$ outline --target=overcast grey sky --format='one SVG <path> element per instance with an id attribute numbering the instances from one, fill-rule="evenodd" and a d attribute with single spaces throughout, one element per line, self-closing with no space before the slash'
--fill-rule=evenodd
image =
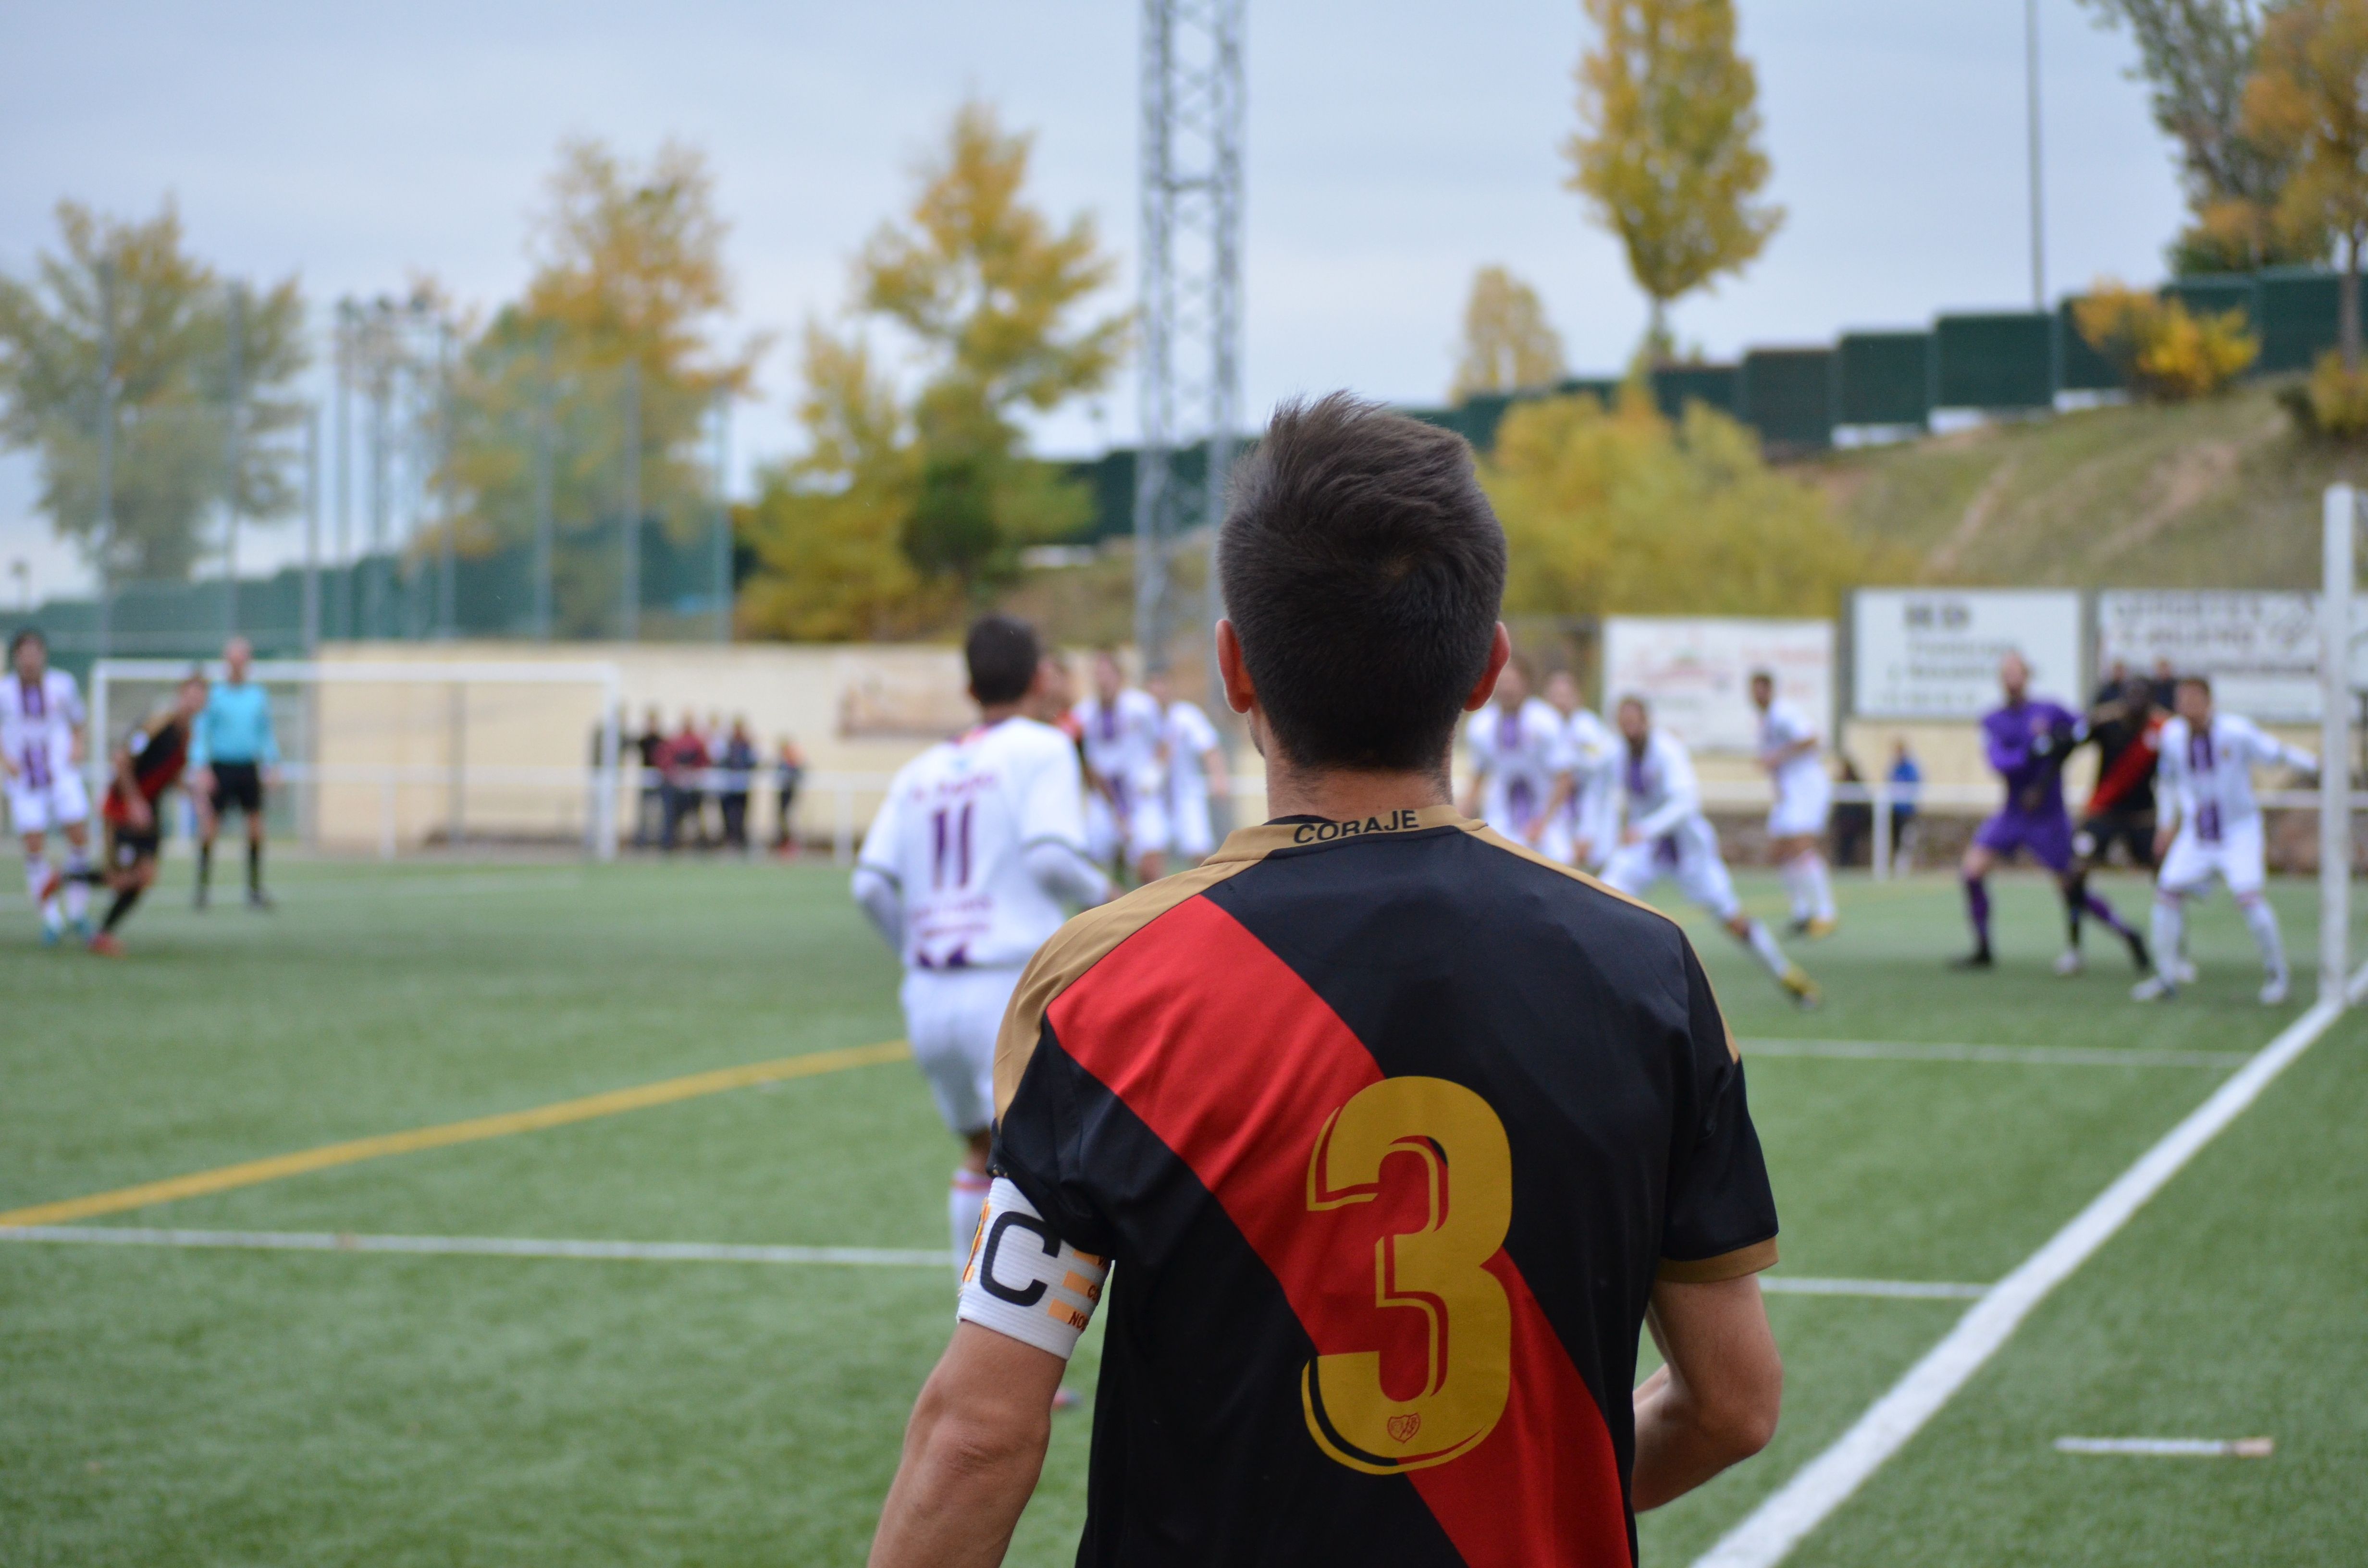
<path id="1" fill-rule="evenodd" d="M 848 256 L 910 189 L 910 170 L 966 93 L 1037 132 L 1036 196 L 1058 213 L 1091 210 L 1128 267 L 1113 305 L 1133 290 L 1135 6 L 1114 0 L 913 0 L 878 5 L 511 3 L 381 5 L 79 0 L 0 6 L 0 268 L 20 273 L 53 237 L 51 206 L 65 195 L 132 215 L 176 198 L 196 250 L 230 271 L 266 279 L 299 273 L 313 301 L 392 288 L 425 269 L 480 306 L 511 296 L 525 278 L 525 224 L 562 137 L 590 133 L 637 154 L 672 135 L 705 150 L 716 171 L 739 290 L 738 326 L 792 336 L 801 319 L 843 302 Z M 1443 395 L 1463 292 L 1474 267 L 1501 261 L 1538 285 L 1578 370 L 1616 369 L 1640 335 L 1645 312 L 1614 244 L 1561 187 L 1573 65 L 1585 41 L 1577 0 L 1499 0 L 1461 7 L 1408 0 L 1249 0 L 1246 391 L 1253 415 L 1292 392 L 1343 386 L 1404 403 Z M 1679 307 L 1679 337 L 1721 356 L 1754 345 L 1825 341 L 1845 327 L 1919 324 L 1942 308 L 2015 307 L 2029 301 L 2021 0 L 1740 0 L 1743 45 L 1759 66 L 1775 197 L 1790 220 L 1752 271 Z M 2125 37 L 2100 32 L 2072 0 L 2043 0 L 2051 292 L 2107 274 L 2152 280 L 2180 210 L 2169 151 L 2149 124 Z M 0 560 L 31 560 L 37 595 L 72 585 L 82 573 L 33 512 L 31 460 L 0 457 Z M 744 460 L 786 450 L 794 363 L 777 348 L 735 432 Z M 1044 450 L 1083 452 L 1132 433 L 1131 383 L 1042 428 Z"/>

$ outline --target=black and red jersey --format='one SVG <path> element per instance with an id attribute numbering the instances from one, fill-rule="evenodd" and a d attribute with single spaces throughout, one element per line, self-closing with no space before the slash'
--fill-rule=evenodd
<path id="1" fill-rule="evenodd" d="M 1631 1395 L 1640 1326 L 1656 1278 L 1729 1278 L 1772 1264 L 1777 1218 L 1733 1042 L 1691 944 L 1670 921 L 1440 807 L 1349 823 L 1288 820 L 1236 833 L 1210 862 L 1069 923 L 1023 978 L 998 1046 L 996 1164 L 1066 1243 L 1113 1260 L 1081 1564 L 1625 1565 L 1634 1560 Z"/>
<path id="2" fill-rule="evenodd" d="M 187 766 L 190 738 L 190 725 L 176 717 L 165 716 L 135 729 L 128 739 L 133 779 L 142 798 L 153 808 L 165 791 L 178 783 Z M 120 775 L 110 785 L 101 811 L 105 820 L 118 824 L 130 821 L 123 782 Z"/>

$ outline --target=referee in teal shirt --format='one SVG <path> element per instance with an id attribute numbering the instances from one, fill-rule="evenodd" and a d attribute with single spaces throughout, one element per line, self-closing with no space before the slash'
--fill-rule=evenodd
<path id="1" fill-rule="evenodd" d="M 271 906 L 261 882 L 266 831 L 264 809 L 266 784 L 275 782 L 279 757 L 268 692 L 246 679 L 253 649 L 245 638 L 233 638 L 223 649 L 227 678 L 212 685 L 206 706 L 197 719 L 190 748 L 191 797 L 201 803 L 201 835 L 194 904 L 201 910 L 208 904 L 214 841 L 225 812 L 233 805 L 245 815 L 247 839 L 247 903 L 259 911 Z"/>

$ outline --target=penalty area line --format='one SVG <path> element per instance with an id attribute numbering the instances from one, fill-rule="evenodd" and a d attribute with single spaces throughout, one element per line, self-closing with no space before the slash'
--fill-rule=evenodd
<path id="1" fill-rule="evenodd" d="M 2312 1006 L 2267 1044 L 2032 1256 L 1982 1296 L 1942 1339 L 1921 1358 L 1837 1440 L 1792 1476 L 1695 1562 L 1692 1568 L 1773 1568 L 1921 1429 L 2003 1345 L 2041 1301 L 2118 1233 L 2135 1214 L 2342 1017 L 2342 1004 L 2328 999 Z M 2368 965 L 2362 966 L 2345 985 L 2345 1002 L 2356 1002 L 2368 988 Z"/>
<path id="2" fill-rule="evenodd" d="M 59 1201 L 0 1212 L 0 1227 L 32 1227 L 57 1224 L 193 1197 L 209 1195 L 381 1157 L 557 1127 L 757 1085 L 808 1077 L 907 1058 L 911 1052 L 904 1040 L 815 1052 L 702 1073 L 566 1100 L 537 1108 L 359 1139 Z"/>
<path id="3" fill-rule="evenodd" d="M 578 1260 L 951 1267 L 956 1260 L 948 1250 L 484 1237 L 66 1226 L 0 1226 L 0 1242 L 68 1244 L 172 1248 L 502 1256 Z"/>

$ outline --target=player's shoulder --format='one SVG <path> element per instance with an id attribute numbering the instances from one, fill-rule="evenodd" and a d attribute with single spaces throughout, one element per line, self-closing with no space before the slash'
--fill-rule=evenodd
<path id="1" fill-rule="evenodd" d="M 997 724 L 984 740 L 984 744 L 996 754 L 1036 763 L 1075 762 L 1074 742 L 1060 729 L 1026 716 L 1014 716 Z"/>
<path id="2" fill-rule="evenodd" d="M 2174 714 L 2163 721 L 2157 733 L 2157 744 L 2164 748 L 2183 747 L 2191 733 L 2190 722 L 2182 716 Z"/>

